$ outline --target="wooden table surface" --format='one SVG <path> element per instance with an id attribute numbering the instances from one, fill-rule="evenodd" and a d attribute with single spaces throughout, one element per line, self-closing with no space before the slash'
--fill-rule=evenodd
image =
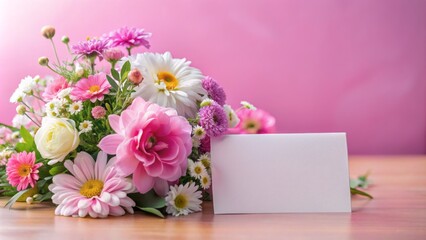
<path id="1" fill-rule="evenodd" d="M 426 156 L 408 156 L 388 157 L 370 156 L 366 157 L 352 156 L 350 160 L 350 170 L 352 178 L 371 170 L 371 178 L 374 182 L 369 191 L 376 199 L 370 200 L 360 197 L 352 197 L 352 204 L 353 212 L 349 214 L 342 213 L 334 214 L 261 214 L 239 215 L 213 215 L 211 202 L 204 204 L 204 211 L 183 217 L 163 219 L 139 213 L 122 217 L 112 217 L 105 219 L 78 218 L 54 216 L 54 206 L 47 204 L 30 206 L 24 203 L 19 203 L 11 210 L 0 208 L 0 239 L 72 239 L 76 240 L 85 239 L 154 239 L 158 238 L 177 239 L 354 239 L 426 239 Z M 0 204 L 4 205 L 6 199 L 2 199 Z"/>

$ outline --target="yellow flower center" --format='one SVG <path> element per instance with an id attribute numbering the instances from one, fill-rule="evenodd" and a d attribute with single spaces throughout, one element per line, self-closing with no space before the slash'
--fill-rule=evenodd
<path id="1" fill-rule="evenodd" d="M 195 166 L 194 168 L 194 172 L 197 174 L 201 174 L 202 172 L 202 168 L 199 166 Z"/>
<path id="2" fill-rule="evenodd" d="M 73 108 L 75 110 L 79 110 L 80 109 L 79 105 L 74 105 Z"/>
<path id="3" fill-rule="evenodd" d="M 27 177 L 31 172 L 31 165 L 27 164 L 23 164 L 18 167 L 18 173 L 20 177 Z"/>
<path id="4" fill-rule="evenodd" d="M 179 82 L 174 75 L 168 72 L 159 72 L 157 73 L 158 81 L 161 81 L 165 83 L 167 90 L 173 90 L 178 86 Z"/>
<path id="5" fill-rule="evenodd" d="M 104 184 L 102 181 L 98 180 L 88 180 L 88 181 L 84 183 L 80 190 L 80 194 L 88 198 L 90 198 L 96 196 L 100 196 L 101 193 L 103 189 Z"/>
<path id="6" fill-rule="evenodd" d="M 89 124 L 87 122 L 83 122 L 82 125 L 83 128 L 85 129 L 89 127 Z"/>
<path id="7" fill-rule="evenodd" d="M 247 132 L 252 133 L 258 133 L 256 132 L 260 129 L 260 125 L 259 122 L 251 120 L 246 120 L 248 121 L 245 121 L 243 125 Z"/>
<path id="8" fill-rule="evenodd" d="M 204 158 L 202 160 L 201 158 L 201 163 L 208 169 L 210 166 L 210 161 L 208 159 Z"/>
<path id="9" fill-rule="evenodd" d="M 94 85 L 90 87 L 89 90 L 90 93 L 94 93 L 100 90 L 100 86 L 98 85 Z"/>
<path id="10" fill-rule="evenodd" d="M 208 184 L 208 180 L 209 181 L 207 177 L 203 177 L 202 180 L 202 181 L 204 185 Z"/>
<path id="11" fill-rule="evenodd" d="M 177 209 L 181 209 L 186 208 L 188 204 L 188 200 L 184 195 L 180 194 L 178 195 L 177 195 L 174 201 L 175 205 Z"/>

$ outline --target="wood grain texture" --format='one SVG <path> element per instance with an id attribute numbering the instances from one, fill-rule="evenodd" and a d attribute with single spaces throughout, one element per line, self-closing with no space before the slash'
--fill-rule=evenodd
<path id="1" fill-rule="evenodd" d="M 370 200 L 360 197 L 353 197 L 352 202 L 353 213 L 348 214 L 275 214 L 227 215 L 213 215 L 211 202 L 204 204 L 204 212 L 176 218 L 161 219 L 138 212 L 134 215 L 127 215 L 123 217 L 111 217 L 107 219 L 78 218 L 55 216 L 53 206 L 49 204 L 35 205 L 30 206 L 23 203 L 16 204 L 13 210 L 0 208 L 0 239 L 72 239 L 76 240 L 85 239 L 204 239 L 388 239 L 426 239 L 426 156 L 406 156 L 390 157 L 372 156 L 358 157 L 352 156 L 350 160 L 350 172 L 353 177 L 370 170 L 374 185 L 368 190 L 376 199 Z M 2 199 L 0 204 L 4 205 L 6 201 Z"/>

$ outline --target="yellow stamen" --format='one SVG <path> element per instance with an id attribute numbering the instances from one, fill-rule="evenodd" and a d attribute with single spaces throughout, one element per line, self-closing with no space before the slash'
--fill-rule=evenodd
<path id="1" fill-rule="evenodd" d="M 102 181 L 98 180 L 88 180 L 88 181 L 84 183 L 80 190 L 80 194 L 88 198 L 90 198 L 96 196 L 100 196 L 100 195 L 102 192 L 104 184 Z"/>
<path id="2" fill-rule="evenodd" d="M 201 174 L 202 172 L 202 168 L 200 166 L 196 166 L 195 168 L 194 166 L 194 172 L 197 174 Z"/>
<path id="3" fill-rule="evenodd" d="M 94 85 L 90 87 L 89 90 L 90 93 L 94 93 L 100 90 L 100 86 L 98 85 Z"/>
<path id="4" fill-rule="evenodd" d="M 159 72 L 157 73 L 158 81 L 161 81 L 165 83 L 167 90 L 174 90 L 178 86 L 179 82 L 174 75 L 168 72 Z"/>
<path id="5" fill-rule="evenodd" d="M 18 167 L 18 175 L 21 177 L 27 177 L 30 173 L 31 175 L 31 165 L 27 164 L 23 164 Z"/>
<path id="6" fill-rule="evenodd" d="M 188 203 L 188 202 L 187 198 L 183 195 L 179 194 L 180 195 L 177 195 L 174 201 L 175 205 L 177 209 L 182 209 L 187 207 Z"/>

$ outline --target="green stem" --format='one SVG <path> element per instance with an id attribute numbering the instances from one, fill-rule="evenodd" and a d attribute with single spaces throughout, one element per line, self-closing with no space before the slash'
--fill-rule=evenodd
<path id="1" fill-rule="evenodd" d="M 60 75 L 59 72 L 58 72 L 51 67 L 49 66 L 51 65 L 46 65 L 50 70 Z"/>
<path id="2" fill-rule="evenodd" d="M 33 119 L 26 113 L 23 114 L 28 117 L 31 121 L 39 127 L 40 127 L 42 126 Z"/>
<path id="3" fill-rule="evenodd" d="M 129 57 L 131 54 L 131 47 L 127 47 L 129 48 L 126 48 L 128 52 Z"/>
<path id="4" fill-rule="evenodd" d="M 15 131 L 19 130 L 19 129 L 12 126 L 6 124 L 0 123 L 0 126 L 3 126 L 9 128 L 11 130 Z"/>
<path id="5" fill-rule="evenodd" d="M 52 38 L 50 38 L 54 51 L 58 65 L 59 66 L 60 66 L 60 62 L 57 52 L 56 47 L 54 43 Z"/>

